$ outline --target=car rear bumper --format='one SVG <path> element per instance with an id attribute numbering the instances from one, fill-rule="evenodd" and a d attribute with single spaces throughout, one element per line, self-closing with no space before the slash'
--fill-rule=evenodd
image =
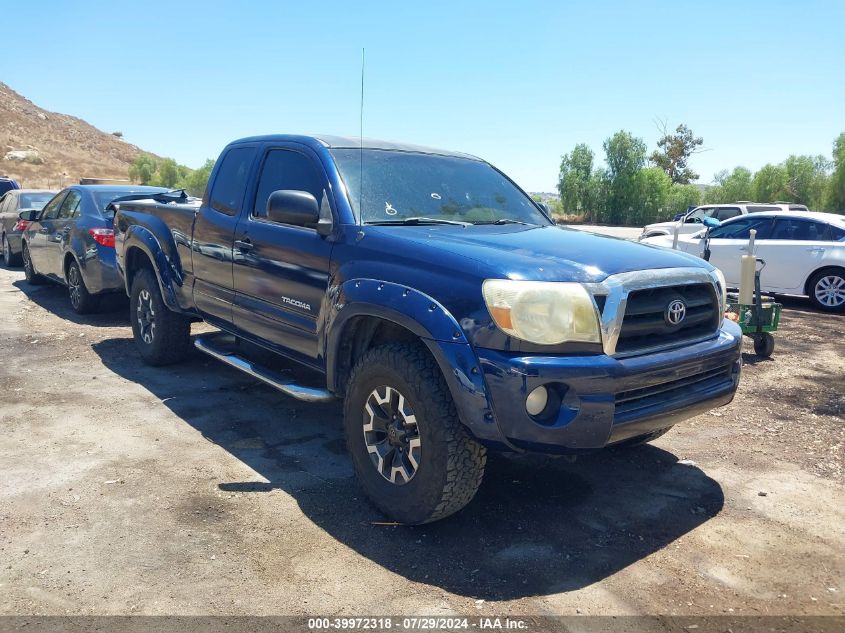
<path id="1" fill-rule="evenodd" d="M 22 251 L 22 242 L 21 238 L 22 234 L 19 232 L 7 232 L 6 237 L 8 241 L 10 250 L 13 255 L 20 255 Z"/>
<path id="2" fill-rule="evenodd" d="M 124 292 L 123 278 L 118 271 L 114 249 L 98 245 L 88 250 L 81 267 L 84 282 L 89 293 L 96 294 L 115 292 Z"/>
<path id="3" fill-rule="evenodd" d="M 510 443 L 524 449 L 545 452 L 569 452 L 596 449 L 669 426 L 731 401 L 737 388 L 741 369 L 741 333 L 736 324 L 725 320 L 718 336 L 710 340 L 662 352 L 621 359 L 604 355 L 557 357 L 519 354 L 483 349 L 477 350 L 499 430 Z M 550 394 L 550 404 L 541 416 L 533 417 L 527 413 L 525 405 L 527 395 L 539 386 L 545 386 Z"/>

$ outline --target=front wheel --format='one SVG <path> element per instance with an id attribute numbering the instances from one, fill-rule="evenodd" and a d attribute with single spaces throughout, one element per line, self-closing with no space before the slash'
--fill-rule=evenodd
<path id="1" fill-rule="evenodd" d="M 448 388 L 436 362 L 422 345 L 393 343 L 371 349 L 355 364 L 348 382 L 344 406 L 344 426 L 347 444 L 355 472 L 367 496 L 385 514 L 403 524 L 420 524 L 435 521 L 458 511 L 472 500 L 481 482 L 486 462 L 486 450 L 467 431 L 459 420 Z"/>
<path id="2" fill-rule="evenodd" d="M 36 272 L 30 256 L 28 245 L 24 243 L 22 246 L 22 256 L 26 281 L 31 285 L 40 285 L 45 283 L 47 281 L 43 277 Z"/>
<path id="3" fill-rule="evenodd" d="M 138 272 L 133 279 L 130 295 L 130 316 L 135 344 L 143 360 L 149 365 L 158 366 L 173 364 L 183 359 L 188 354 L 190 343 L 190 320 L 183 315 L 169 310 L 164 303 L 156 278 L 150 270 L 145 268 Z"/>
<path id="4" fill-rule="evenodd" d="M 68 267 L 66 279 L 67 283 L 69 296 L 72 308 L 78 315 L 87 314 L 96 310 L 99 305 L 99 297 L 90 293 L 85 285 L 78 263 L 74 260 Z"/>
<path id="5" fill-rule="evenodd" d="M 816 273 L 809 282 L 809 297 L 812 304 L 819 309 L 830 312 L 845 312 L 845 269 L 831 269 Z"/>

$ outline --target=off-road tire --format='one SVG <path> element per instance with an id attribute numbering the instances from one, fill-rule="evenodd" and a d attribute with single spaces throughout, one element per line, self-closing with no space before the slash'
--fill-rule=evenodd
<path id="1" fill-rule="evenodd" d="M 472 500 L 481 483 L 486 462 L 486 449 L 471 436 L 459 420 L 453 400 L 440 369 L 426 348 L 420 343 L 391 343 L 368 350 L 353 367 L 347 386 L 344 407 L 344 427 L 348 449 L 357 477 L 369 499 L 388 516 L 402 524 L 421 524 L 439 520 L 460 510 Z M 363 428 L 366 416 L 365 406 L 373 390 L 384 386 L 391 387 L 403 395 L 415 414 L 421 444 L 419 464 L 412 478 L 402 486 L 385 479 L 372 462 L 365 443 Z"/>
<path id="2" fill-rule="evenodd" d="M 31 285 L 41 285 L 45 284 L 47 280 L 37 273 L 32 262 L 28 247 L 25 243 L 22 246 L 22 257 L 26 281 Z"/>
<path id="3" fill-rule="evenodd" d="M 156 278 L 152 271 L 146 268 L 137 272 L 133 280 L 130 295 L 130 316 L 135 344 L 142 358 L 147 365 L 162 366 L 180 362 L 190 350 L 190 320 L 183 315 L 169 310 L 164 304 Z M 151 320 L 153 327 L 145 331 L 142 325 L 142 321 L 149 325 L 141 316 L 151 305 L 152 311 Z"/>
<path id="4" fill-rule="evenodd" d="M 633 437 L 612 445 L 611 448 L 615 449 L 620 448 L 626 448 L 638 446 L 648 443 L 668 433 L 673 427 L 671 426 L 648 433 Z"/>
<path id="5" fill-rule="evenodd" d="M 808 284 L 808 294 L 810 301 L 815 308 L 827 312 L 840 313 L 845 312 L 845 303 L 841 303 L 836 305 L 834 300 L 832 305 L 828 305 L 822 302 L 816 295 L 817 287 L 822 280 L 833 278 L 834 279 L 845 280 L 845 269 L 839 268 L 828 269 L 819 271 L 812 276 Z M 840 284 L 839 288 L 843 288 Z M 837 295 L 841 297 L 841 294 Z"/>
<path id="6" fill-rule="evenodd" d="M 75 313 L 82 315 L 88 314 L 97 310 L 100 304 L 100 297 L 96 295 L 92 295 L 87 289 L 78 264 L 76 261 L 72 261 L 68 267 L 66 278 L 71 306 Z"/>
<path id="7" fill-rule="evenodd" d="M 21 265 L 21 254 L 14 254 L 11 249 L 11 246 L 5 233 L 2 235 L 2 248 L 4 265 L 8 268 L 17 267 Z"/>

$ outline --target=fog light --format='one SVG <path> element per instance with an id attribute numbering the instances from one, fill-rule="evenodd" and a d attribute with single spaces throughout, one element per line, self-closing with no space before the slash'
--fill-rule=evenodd
<path id="1" fill-rule="evenodd" d="M 526 409 L 529 415 L 536 416 L 542 413 L 546 407 L 548 402 L 548 392 L 545 386 L 540 386 L 533 390 L 526 399 Z"/>

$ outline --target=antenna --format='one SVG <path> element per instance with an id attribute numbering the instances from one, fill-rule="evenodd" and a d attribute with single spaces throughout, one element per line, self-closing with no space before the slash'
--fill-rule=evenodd
<path id="1" fill-rule="evenodd" d="M 363 210 L 362 206 L 363 178 L 363 119 L 364 97 L 364 82 L 365 60 L 365 49 L 362 47 L 361 68 L 361 79 L 359 135 L 359 166 L 360 170 L 359 177 L 359 203 L 358 212 L 359 216 L 358 220 L 360 225 L 362 224 Z"/>

